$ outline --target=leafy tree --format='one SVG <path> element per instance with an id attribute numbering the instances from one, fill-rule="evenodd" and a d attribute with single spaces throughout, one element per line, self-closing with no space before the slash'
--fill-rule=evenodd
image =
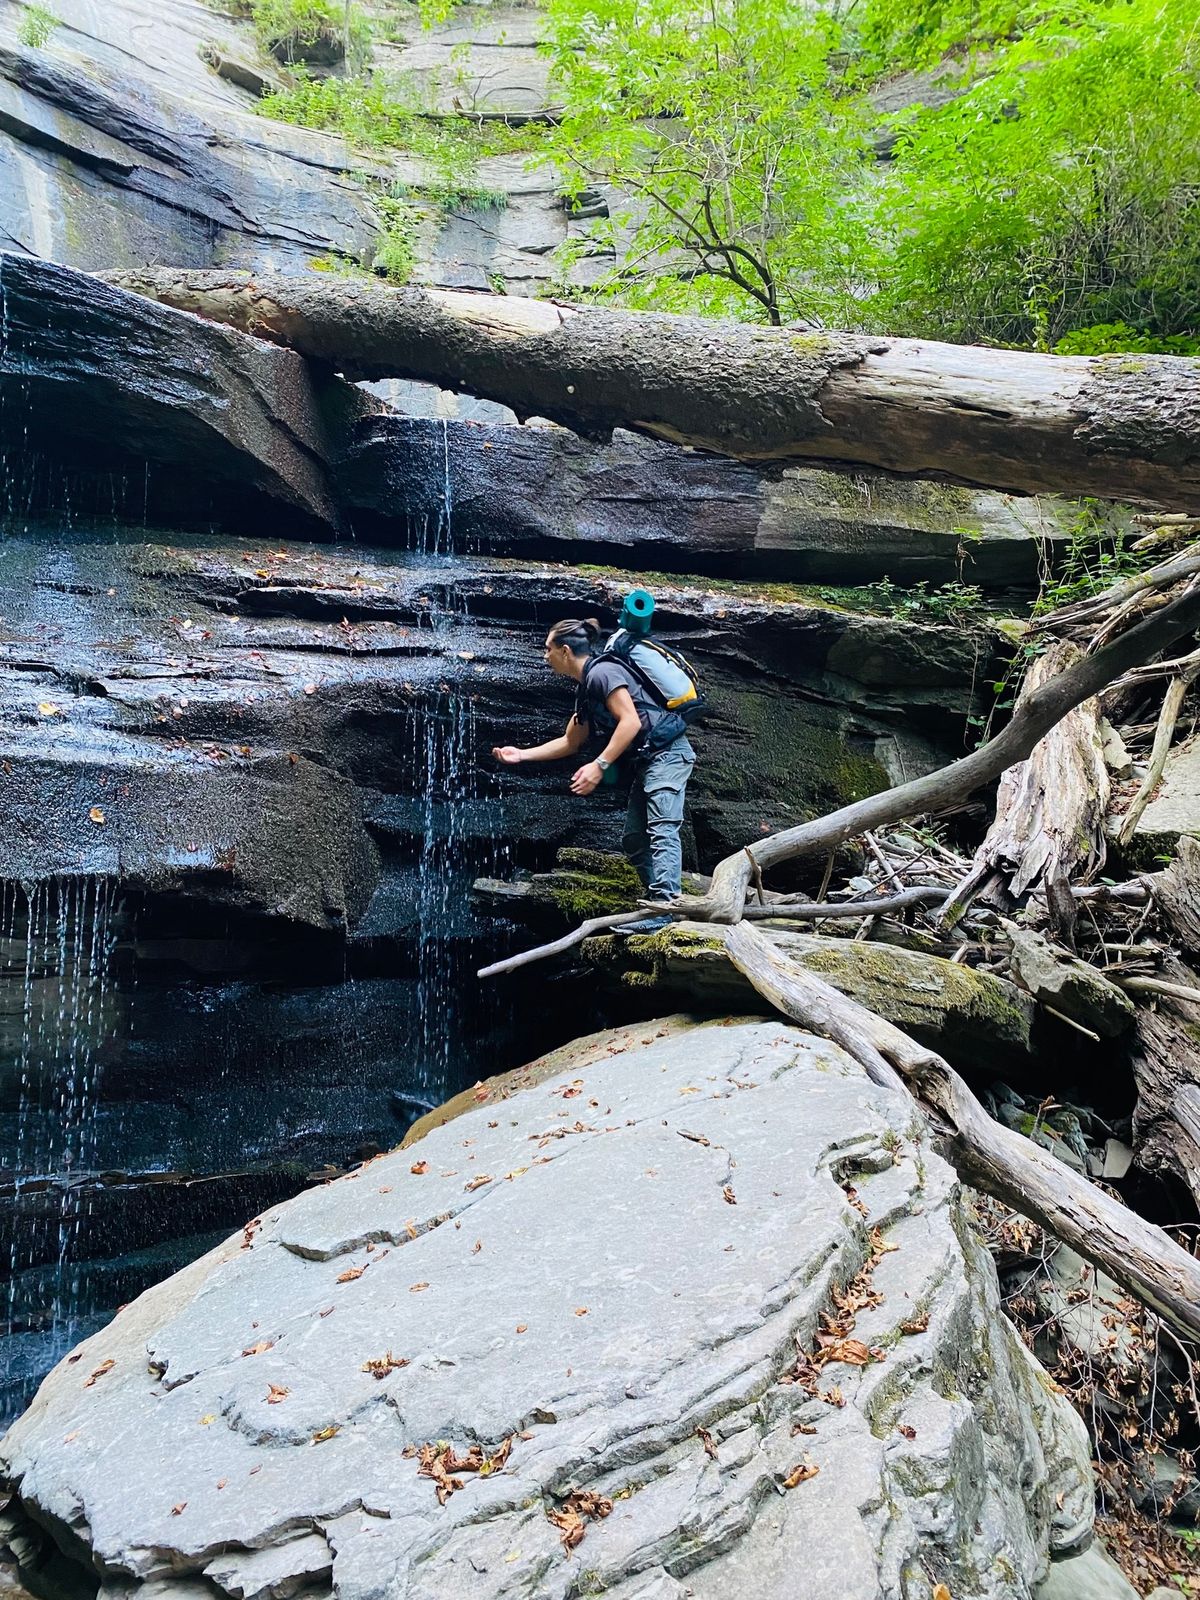
<path id="1" fill-rule="evenodd" d="M 911 115 L 879 197 L 874 226 L 887 243 L 888 272 L 864 310 L 866 324 L 895 331 L 1050 348 L 1067 338 L 1067 348 L 1173 348 L 1162 340 L 1200 329 L 1200 27 L 1190 0 L 1079 0 L 1031 23 L 981 62 L 969 91 L 948 106 Z M 1070 336 L 1098 325 L 1091 340 Z"/>
<path id="2" fill-rule="evenodd" d="M 842 214 L 864 156 L 866 123 L 858 99 L 846 90 L 833 61 L 839 30 L 831 18 L 785 0 L 548 0 L 554 77 L 564 100 L 564 116 L 548 147 L 575 196 L 600 181 L 632 202 L 593 233 L 592 244 L 615 248 L 621 263 L 606 285 L 634 304 L 752 314 L 774 323 L 799 316 L 824 315 L 848 296 L 859 272 Z"/>
<path id="3" fill-rule="evenodd" d="M 1193 349 L 1200 326 L 1200 26 L 1191 0 L 835 0 L 824 10 L 783 0 L 549 0 L 552 58 L 565 113 L 548 147 L 575 195 L 599 182 L 632 199 L 622 212 L 570 246 L 576 256 L 607 249 L 615 262 L 596 287 L 631 304 L 782 320 L 800 318 L 878 331 L 1063 349 Z M 960 91 L 950 104 L 883 118 L 870 112 L 871 93 L 899 73 L 947 60 L 960 71 Z M 869 138 L 887 124 L 893 156 L 876 162 Z"/>

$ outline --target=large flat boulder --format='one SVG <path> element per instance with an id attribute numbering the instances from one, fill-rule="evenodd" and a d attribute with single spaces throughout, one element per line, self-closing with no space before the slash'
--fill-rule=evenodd
<path id="1" fill-rule="evenodd" d="M 1128 848 L 1139 864 L 1150 866 L 1175 854 L 1183 837 L 1200 838 L 1200 737 L 1193 737 L 1174 748 L 1168 755 L 1161 782 L 1137 823 Z M 1119 815 L 1113 825 L 1119 825 Z"/>
<path id="2" fill-rule="evenodd" d="M 21 1511 L 11 1541 L 35 1590 L 43 1561 L 65 1595 L 100 1576 L 102 1596 L 338 1594 L 340 1600 L 581 1594 L 723 1597 L 746 1589 L 767 1600 L 867 1600 L 936 1578 L 954 1594 L 1022 1600 L 1045 1575 L 1050 1558 L 1087 1542 L 1093 1505 L 1083 1425 L 1033 1362 L 1000 1311 L 996 1281 L 953 1174 L 931 1149 L 910 1103 L 872 1085 L 839 1049 L 771 1019 L 683 1028 L 652 1023 L 585 1042 L 567 1066 L 496 1105 L 481 1105 L 353 1175 L 265 1213 L 220 1247 L 138 1299 L 53 1371 L 0 1450 Z"/>
<path id="3" fill-rule="evenodd" d="M 1034 999 L 1012 983 L 921 950 L 845 936 L 821 936 L 765 921 L 760 930 L 785 956 L 969 1070 L 983 1066 L 1010 1071 L 1032 1058 L 1036 1045 Z M 585 942 L 584 951 L 595 964 L 600 981 L 638 995 L 650 990 L 672 1003 L 740 1009 L 766 1006 L 749 981 L 729 960 L 721 941 L 705 924 L 680 921 L 656 934 L 620 938 L 602 935 Z"/>

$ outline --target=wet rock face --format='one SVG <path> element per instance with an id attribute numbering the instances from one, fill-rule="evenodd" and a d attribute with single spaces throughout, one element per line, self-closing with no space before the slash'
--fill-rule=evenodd
<path id="1" fill-rule="evenodd" d="M 962 581 L 990 588 L 1034 586 L 1040 559 L 1068 534 L 1069 508 L 1059 502 L 893 478 L 869 470 L 853 473 L 807 466 L 758 470 L 743 463 L 617 433 L 607 445 L 591 443 L 562 430 L 380 416 L 363 422 L 340 470 L 340 489 L 370 537 L 403 542 L 430 516 L 430 492 L 448 475 L 453 485 L 455 526 L 466 547 L 503 555 L 535 555 L 571 561 L 637 562 L 649 568 L 834 584 L 861 584 L 889 577 L 897 583 Z"/>
<path id="2" fill-rule="evenodd" d="M 380 882 L 378 849 L 420 850 L 429 833 L 454 837 L 464 866 L 473 844 L 509 840 L 518 865 L 547 866 L 562 843 L 616 844 L 623 799 L 613 791 L 585 804 L 566 794 L 567 772 L 556 765 L 500 771 L 488 755 L 494 742 L 538 743 L 567 722 L 573 691 L 540 664 L 546 621 L 576 612 L 614 614 L 631 578 L 489 561 L 425 562 L 355 545 L 266 547 L 213 538 L 150 539 L 141 528 L 83 537 L 43 523 L 4 543 L 0 790 L 9 820 L 0 841 L 0 879 L 94 875 L 316 930 L 345 932 L 360 925 Z M 690 800 L 696 847 L 706 864 L 763 831 L 886 785 L 895 748 L 908 770 L 936 765 L 961 729 L 976 672 L 977 638 L 807 605 L 771 603 L 748 588 L 711 590 L 683 583 L 660 589 L 664 632 L 697 660 L 712 702 Z M 381 901 L 382 920 L 365 917 L 371 938 L 394 916 Z"/>
<path id="3" fill-rule="evenodd" d="M 579 1593 L 584 1584 L 622 1595 L 724 1596 L 746 1589 L 771 1600 L 868 1600 L 932 1575 L 957 1595 L 1027 1597 L 1051 1558 L 1087 1542 L 1092 1509 L 1086 1435 L 1001 1317 L 993 1268 L 970 1230 L 954 1175 L 926 1145 L 909 1106 L 870 1084 L 837 1048 L 774 1021 L 686 1027 L 660 1023 L 598 1037 L 563 1070 L 497 1106 L 481 1106 L 348 1178 L 281 1207 L 134 1303 L 55 1371 L 1 1448 L 24 1515 L 13 1541 L 30 1572 L 58 1545 L 75 1565 L 81 1594 L 100 1572 L 103 1595 L 286 1593 L 299 1586 L 341 1598 Z M 440 1440 L 464 1458 L 440 1497 L 415 1452 Z M 561 1535 L 582 1503 L 583 1539 L 569 1552 Z"/>
<path id="4" fill-rule="evenodd" d="M 165 308 L 73 270 L 0 253 L 0 407 L 6 451 L 3 509 L 20 510 L 36 502 L 57 505 L 75 515 L 92 512 L 162 519 L 183 527 L 228 522 L 319 537 L 335 533 L 343 522 L 330 479 L 330 461 L 355 420 L 379 405 L 361 390 L 318 372 L 293 353 Z"/>

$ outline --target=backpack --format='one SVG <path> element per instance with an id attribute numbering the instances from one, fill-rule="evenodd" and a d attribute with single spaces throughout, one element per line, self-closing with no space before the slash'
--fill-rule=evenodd
<path id="1" fill-rule="evenodd" d="M 691 725 L 703 716 L 706 706 L 696 671 L 680 653 L 650 636 L 636 637 L 625 629 L 620 629 L 609 638 L 600 655 L 613 655 L 631 671 L 657 705 L 681 718 L 684 725 Z"/>

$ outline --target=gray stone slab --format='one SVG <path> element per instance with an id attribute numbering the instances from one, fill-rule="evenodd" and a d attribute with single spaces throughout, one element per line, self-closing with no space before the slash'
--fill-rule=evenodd
<path id="1" fill-rule="evenodd" d="M 654 1023 L 598 1038 L 580 1063 L 497 1106 L 481 1106 L 345 1178 L 267 1213 L 246 1247 L 241 1235 L 141 1297 L 55 1371 L 2 1445 L 3 1465 L 27 1508 L 141 1595 L 158 1582 L 192 1583 L 202 1571 L 226 1595 L 280 1593 L 330 1562 L 340 1600 L 573 1594 L 603 1588 L 632 1600 L 721 1599 L 747 1586 L 764 1600 L 862 1600 L 900 1591 L 934 1550 L 951 1592 L 1015 1600 L 1042 1578 L 1050 1551 L 1085 1537 L 1092 1510 L 1087 1444 L 1079 1418 L 1046 1385 L 999 1310 L 994 1270 L 971 1230 L 954 1176 L 928 1146 L 910 1105 L 871 1085 L 837 1048 L 773 1020 L 658 1030 Z M 825 1404 L 785 1381 L 798 1348 L 811 1349 L 834 1290 L 859 1272 L 874 1239 L 887 1245 L 872 1271 L 880 1302 L 860 1309 L 853 1335 L 877 1353 L 865 1366 L 829 1362 L 820 1380 L 843 1404 Z M 504 1470 L 464 1480 L 443 1506 L 407 1451 L 433 1440 L 492 1449 L 514 1440 Z M 613 1510 L 569 1553 L 546 1512 L 584 1487 L 613 1499 Z M 819 1470 L 790 1490 L 784 1482 L 805 1457 Z M 380 1381 L 362 1367 L 391 1353 L 397 1365 Z"/>
<path id="2" fill-rule="evenodd" d="M 1086 1552 L 1072 1559 L 1052 1564 L 1046 1579 L 1035 1591 L 1034 1600 L 1137 1600 L 1138 1593 L 1097 1541 Z"/>

